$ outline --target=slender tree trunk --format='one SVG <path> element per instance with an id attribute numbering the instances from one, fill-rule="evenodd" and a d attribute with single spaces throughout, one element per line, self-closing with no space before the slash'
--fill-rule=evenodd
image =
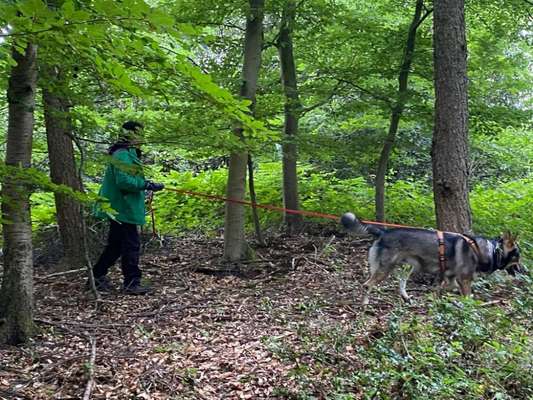
<path id="1" fill-rule="evenodd" d="M 33 270 L 31 218 L 29 197 L 31 189 L 12 176 L 5 176 L 2 185 L 2 215 L 3 221 L 4 257 L 4 275 L 2 283 L 2 295 L 0 299 L 0 312 L 5 318 L 2 335 L 2 340 L 11 345 L 26 342 L 34 331 L 33 316 Z M 36 46 L 27 43 L 24 55 L 13 49 L 13 57 L 17 64 L 11 71 L 8 84 L 7 100 L 9 105 L 9 113 L 5 165 L 29 169 L 31 165 L 32 143 L 37 72 L 36 65 Z"/>
<path id="2" fill-rule="evenodd" d="M 48 68 L 47 88 L 43 89 L 44 112 L 50 165 L 50 173 L 52 182 L 68 186 L 77 191 L 81 191 L 81 183 L 77 174 L 72 139 L 72 130 L 68 104 L 65 99 L 48 89 L 59 85 L 60 74 L 56 68 Z M 85 265 L 85 254 L 81 216 L 81 205 L 74 199 L 64 194 L 55 193 L 56 212 L 60 235 L 64 250 L 64 257 L 60 264 L 66 269 L 72 269 L 79 268 Z"/>
<path id="3" fill-rule="evenodd" d="M 464 0 L 434 0 L 434 53 L 435 75 L 435 121 L 432 150 L 433 184 L 438 229 L 460 232 L 471 232 L 471 211 L 469 202 L 468 175 L 469 168 L 468 133 L 467 52 L 465 27 Z"/>
<path id="4" fill-rule="evenodd" d="M 398 79 L 398 90 L 396 103 L 392 110 L 389 130 L 384 145 L 381 152 L 376 174 L 375 191 L 375 197 L 376 217 L 377 221 L 385 221 L 385 183 L 390 155 L 395 144 L 399 123 L 408 99 L 408 79 L 415 49 L 417 28 L 420 24 L 430 13 L 421 18 L 424 0 L 417 0 L 415 10 L 408 34 L 402 63 Z"/>
<path id="5" fill-rule="evenodd" d="M 252 101 L 251 109 L 253 113 L 258 78 L 261 61 L 261 54 L 263 39 L 263 26 L 264 0 L 249 0 L 250 12 L 247 18 L 244 51 L 244 57 L 240 95 Z M 243 205 L 227 202 L 225 212 L 224 251 L 224 259 L 234 262 L 244 258 L 247 251 L 247 245 L 244 235 L 245 214 Z M 233 151 L 230 156 L 227 189 L 227 198 L 243 201 L 245 195 L 248 154 L 245 150 Z M 242 139 L 242 128 L 237 128 L 234 133 Z"/>
<path id="6" fill-rule="evenodd" d="M 251 155 L 249 153 L 248 158 L 248 179 L 249 187 L 250 199 L 253 204 L 257 204 L 257 199 L 255 189 L 253 162 Z M 261 229 L 257 207 L 253 206 L 252 209 L 252 213 L 256 235 L 258 243 L 261 247 L 266 247 L 266 245 Z"/>
<path id="7" fill-rule="evenodd" d="M 277 46 L 278 48 L 281 67 L 281 75 L 285 96 L 285 114 L 283 150 L 283 196 L 285 208 L 299 210 L 298 180 L 297 173 L 297 146 L 295 138 L 298 133 L 299 115 L 301 110 L 301 106 L 297 84 L 297 79 L 293 48 L 293 44 L 292 35 L 296 12 L 296 2 L 293 0 L 289 0 L 286 4 L 283 12 L 278 42 Z M 284 218 L 287 230 L 291 235 L 297 232 L 301 229 L 303 222 L 302 215 L 285 213 Z"/>

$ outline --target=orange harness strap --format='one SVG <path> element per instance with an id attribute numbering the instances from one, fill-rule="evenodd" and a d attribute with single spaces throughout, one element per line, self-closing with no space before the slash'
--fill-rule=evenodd
<path id="1" fill-rule="evenodd" d="M 439 255 L 438 256 L 440 271 L 443 275 L 446 270 L 446 266 L 445 247 L 444 235 L 443 231 L 437 230 L 436 233 L 437 233 L 438 243 L 438 251 Z"/>
<path id="2" fill-rule="evenodd" d="M 446 270 L 445 244 L 444 237 L 445 232 L 438 230 L 436 232 L 438 240 L 439 266 L 440 272 L 443 274 Z M 453 233 L 463 238 L 476 254 L 480 258 L 480 250 L 476 242 L 472 239 L 467 236 L 457 233 Z"/>
<path id="3" fill-rule="evenodd" d="M 476 241 L 465 235 L 461 234 L 458 233 L 458 235 L 462 237 L 472 249 L 476 254 L 479 258 L 481 253 L 478 245 Z"/>

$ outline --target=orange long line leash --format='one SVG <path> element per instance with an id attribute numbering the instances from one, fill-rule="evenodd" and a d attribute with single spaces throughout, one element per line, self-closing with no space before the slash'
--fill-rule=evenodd
<path id="1" fill-rule="evenodd" d="M 217 201 L 221 201 L 246 205 L 257 208 L 267 209 L 267 210 L 283 212 L 290 214 L 297 214 L 307 216 L 324 218 L 337 221 L 340 219 L 338 215 L 324 213 L 312 211 L 287 209 L 287 208 L 271 205 L 259 204 L 248 201 L 228 198 L 220 196 L 174 188 L 170 188 L 166 187 L 165 190 L 187 195 L 206 198 Z M 389 227 L 410 228 L 416 229 L 415 227 L 404 225 L 363 220 L 360 222 L 364 223 L 385 226 Z"/>

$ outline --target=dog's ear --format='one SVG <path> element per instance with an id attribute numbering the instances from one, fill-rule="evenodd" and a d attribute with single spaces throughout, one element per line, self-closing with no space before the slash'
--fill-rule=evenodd
<path id="1" fill-rule="evenodd" d="M 510 231 L 506 231 L 502 236 L 502 240 L 504 245 L 507 249 L 511 249 L 515 247 L 516 247 L 516 243 L 517 241 L 518 235 L 513 235 Z"/>

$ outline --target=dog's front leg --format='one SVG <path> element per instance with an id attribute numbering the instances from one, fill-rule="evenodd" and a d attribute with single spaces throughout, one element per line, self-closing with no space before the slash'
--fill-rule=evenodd
<path id="1" fill-rule="evenodd" d="M 446 291 L 450 290 L 451 286 L 451 281 L 448 277 L 444 276 L 443 276 L 441 281 L 437 288 L 437 296 L 440 298 Z"/>
<path id="2" fill-rule="evenodd" d="M 471 287 L 472 281 L 472 276 L 461 276 L 460 278 L 456 280 L 459 286 L 459 289 L 462 296 L 468 297 L 472 296 L 472 291 Z"/>

